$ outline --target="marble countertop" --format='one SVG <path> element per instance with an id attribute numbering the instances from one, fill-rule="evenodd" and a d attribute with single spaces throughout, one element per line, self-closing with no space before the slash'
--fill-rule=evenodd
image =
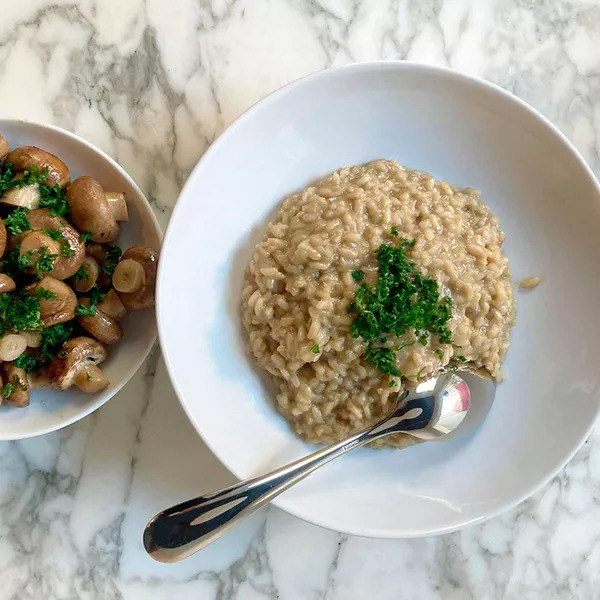
<path id="1" fill-rule="evenodd" d="M 53 599 L 144 600 L 173 599 L 391 600 L 600 599 L 600 432 L 596 432 L 561 474 L 532 498 L 498 518 L 451 535 L 429 539 L 389 541 L 349 537 L 312 526 L 273 508 L 262 511 L 207 549 L 179 565 L 159 565 L 144 555 L 140 535 L 149 516 L 168 505 L 233 480 L 193 431 L 178 403 L 157 349 L 131 383 L 99 412 L 60 432 L 17 443 L 0 443 L 0 600 Z M 528 101 L 556 123 L 600 175 L 600 1 L 444 0 L 440 1 L 358 0 L 23 0 L 3 3 L 0 9 L 0 115 L 52 122 L 86 137 L 116 158 L 148 194 L 163 226 L 193 165 L 219 133 L 246 108 L 272 90 L 302 75 L 345 62 L 383 58 L 406 59 L 445 65 L 489 79 Z"/>

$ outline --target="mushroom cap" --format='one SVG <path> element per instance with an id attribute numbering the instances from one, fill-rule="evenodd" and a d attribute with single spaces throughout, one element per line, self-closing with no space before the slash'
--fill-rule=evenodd
<path id="1" fill-rule="evenodd" d="M 130 248 L 122 255 L 121 260 L 133 259 L 144 267 L 145 275 L 145 281 L 141 288 L 137 291 L 132 293 L 118 293 L 122 302 L 127 309 L 134 310 L 149 308 L 153 307 L 155 303 L 155 286 L 158 263 L 159 253 L 152 248 L 141 246 L 135 246 Z"/>
<path id="2" fill-rule="evenodd" d="M 0 293 L 11 292 L 16 289 L 16 284 L 14 280 L 10 276 L 6 274 L 0 273 Z"/>
<path id="3" fill-rule="evenodd" d="M 35 167 L 41 171 L 47 170 L 48 174 L 43 183 L 48 186 L 58 185 L 60 188 L 64 188 L 68 183 L 70 179 L 70 175 L 69 170 L 65 163 L 56 156 L 46 151 L 34 146 L 23 146 L 15 149 L 7 155 L 6 161 L 10 163 L 15 171 L 22 172 Z"/>
<path id="4" fill-rule="evenodd" d="M 75 310 L 77 306 L 77 298 L 73 290 L 65 283 L 50 276 L 45 276 L 40 281 L 26 287 L 25 289 L 29 295 L 36 295 L 40 289 L 45 289 L 57 296 L 55 299 L 39 298 L 41 318 L 43 323 L 42 328 L 44 329 L 61 322 L 69 321 L 75 317 Z"/>
<path id="5" fill-rule="evenodd" d="M 53 269 L 50 274 L 56 279 L 62 280 L 70 277 L 75 274 L 82 264 L 85 257 L 85 246 L 78 232 L 63 218 L 53 215 L 49 209 L 38 209 L 30 211 L 26 216 L 32 230 L 35 231 L 46 229 L 57 231 L 61 234 L 64 240 L 62 243 L 67 243 L 73 252 L 72 256 L 66 256 L 60 255 L 55 259 Z"/>
<path id="6" fill-rule="evenodd" d="M 73 385 L 75 375 L 80 369 L 84 369 L 89 365 L 97 365 L 102 363 L 107 357 L 107 352 L 105 347 L 95 339 L 81 336 L 69 340 L 64 344 L 60 353 L 51 362 L 48 368 L 48 378 L 53 387 L 59 390 L 63 390 L 67 389 Z"/>
<path id="7" fill-rule="evenodd" d="M 0 367 L 2 378 L 5 384 L 10 383 L 14 384 L 15 388 L 12 394 L 4 400 L 9 404 L 18 407 L 25 407 L 29 405 L 29 379 L 28 375 L 23 369 L 18 367 L 14 363 L 8 362 L 4 362 Z"/>
<path id="8" fill-rule="evenodd" d="M 100 310 L 95 306 L 95 315 L 81 315 L 77 317 L 78 323 L 85 331 L 104 344 L 110 345 L 119 342 L 123 336 L 123 331 L 118 323 Z M 90 306 L 90 302 L 89 298 L 81 298 L 79 302 L 85 306 Z"/>
<path id="9" fill-rule="evenodd" d="M 0 133 L 0 161 L 9 153 L 10 149 L 10 147 L 6 139 Z"/>
<path id="10" fill-rule="evenodd" d="M 76 292 L 83 293 L 87 292 L 96 284 L 100 271 L 99 265 L 95 258 L 88 254 L 86 254 L 80 268 L 83 269 L 83 277 L 79 279 L 73 277 L 72 282 L 72 286 Z"/>
<path id="11" fill-rule="evenodd" d="M 89 231 L 92 235 L 90 240 L 100 243 L 108 243 L 116 240 L 121 230 L 112 212 L 102 187 L 95 179 L 89 176 L 82 176 L 72 182 L 67 189 L 67 200 L 70 209 L 72 222 L 79 231 L 85 232 Z"/>
<path id="12" fill-rule="evenodd" d="M 0 258 L 3 256 L 6 249 L 7 241 L 7 233 L 5 225 L 3 220 L 1 218 L 0 221 Z"/>

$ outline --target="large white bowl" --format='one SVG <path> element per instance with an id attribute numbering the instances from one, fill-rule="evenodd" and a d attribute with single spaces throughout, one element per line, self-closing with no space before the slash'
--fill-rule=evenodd
<path id="1" fill-rule="evenodd" d="M 455 184 L 479 188 L 506 232 L 506 249 L 515 279 L 541 274 L 545 281 L 533 292 L 518 294 L 518 321 L 505 367 L 506 379 L 498 388 L 495 402 L 484 424 L 472 434 L 398 451 L 361 449 L 328 466 L 275 500 L 277 506 L 307 520 L 342 532 L 379 537 L 408 537 L 446 532 L 488 518 L 526 498 L 552 477 L 571 457 L 589 433 L 599 409 L 598 341 L 600 337 L 600 190 L 589 168 L 563 135 L 532 108 L 494 85 L 444 69 L 407 63 L 383 62 L 356 64 L 327 71 L 300 80 L 265 98 L 234 123 L 212 146 L 194 170 L 180 198 L 167 233 L 159 277 L 159 332 L 171 377 L 189 418 L 216 455 L 239 478 L 254 476 L 312 450 L 293 435 L 272 407 L 273 395 L 246 354 L 239 316 L 239 300 L 243 271 L 270 215 L 283 197 L 335 169 L 385 156 Z"/>
<path id="2" fill-rule="evenodd" d="M 119 344 L 109 349 L 109 358 L 101 368 L 112 383 L 105 391 L 92 395 L 84 394 L 74 389 L 63 393 L 49 389 L 37 390 L 31 393 L 31 405 L 26 408 L 15 408 L 5 405 L 0 406 L 0 440 L 13 440 L 35 436 L 62 428 L 86 416 L 104 404 L 124 386 L 138 369 L 154 344 L 156 337 L 155 312 L 149 310 L 130 313 L 122 321 L 125 337 Z M 130 176 L 109 156 L 79 136 L 54 126 L 18 120 L 0 120 L 0 131 L 13 148 L 20 145 L 35 145 L 56 154 L 69 166 L 72 178 L 82 175 L 93 175 L 105 188 L 126 192 L 130 221 L 122 224 L 120 237 L 117 243 L 124 249 L 137 244 L 160 248 L 161 231 L 155 216 L 146 198 Z"/>

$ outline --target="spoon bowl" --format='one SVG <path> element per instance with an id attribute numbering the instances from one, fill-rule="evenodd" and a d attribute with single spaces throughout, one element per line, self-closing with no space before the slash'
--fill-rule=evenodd
<path id="1" fill-rule="evenodd" d="M 437 377 L 420 384 L 413 390 L 406 391 L 399 396 L 396 408 L 382 420 L 365 430 L 269 473 L 199 497 L 169 508 L 157 514 L 146 526 L 143 539 L 145 549 L 151 557 L 161 562 L 176 562 L 203 548 L 214 541 L 239 520 L 244 518 L 319 468 L 349 451 L 394 433 L 404 433 L 425 441 L 434 441 L 454 432 L 464 420 L 471 404 L 471 394 L 468 383 L 457 373 L 444 373 Z M 487 380 L 486 387 L 494 385 L 492 380 Z"/>

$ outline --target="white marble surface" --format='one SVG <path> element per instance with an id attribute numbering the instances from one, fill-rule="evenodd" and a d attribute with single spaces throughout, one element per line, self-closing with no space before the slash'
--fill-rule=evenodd
<path id="1" fill-rule="evenodd" d="M 596 433 L 561 474 L 529 501 L 488 523 L 445 537 L 408 541 L 384 541 L 348 537 L 314 527 L 273 509 L 263 511 L 208 549 L 181 564 L 167 566 L 152 562 L 141 549 L 141 531 L 148 517 L 166 505 L 232 480 L 194 433 L 178 404 L 157 351 L 126 389 L 94 415 L 59 433 L 16 443 L 0 443 L 0 600 L 17 599 L 261 599 L 385 600 L 600 599 L 600 434 Z M 561 128 L 600 174 L 600 1 L 446 0 L 85 0 L 2 0 L 0 7 L 0 115 L 52 122 L 85 136 L 116 158 L 150 196 L 164 226 L 188 172 L 210 143 L 240 112 L 270 91 L 304 74 L 357 59 L 398 58 L 447 65 L 492 80 L 534 105 Z"/>

